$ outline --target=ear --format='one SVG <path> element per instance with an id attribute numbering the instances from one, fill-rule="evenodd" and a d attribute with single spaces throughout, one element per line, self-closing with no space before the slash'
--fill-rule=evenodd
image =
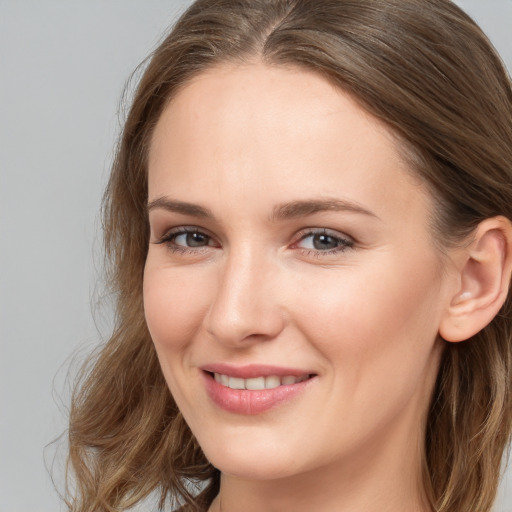
<path id="1" fill-rule="evenodd" d="M 504 217 L 493 217 L 482 221 L 474 231 L 469 246 L 465 248 L 457 266 L 458 277 L 456 291 L 451 297 L 451 301 L 442 317 L 439 330 L 440 335 L 445 341 L 454 342 L 466 340 L 477 333 L 490 323 L 500 310 L 506 299 L 509 289 L 512 270 L 512 223 Z"/>

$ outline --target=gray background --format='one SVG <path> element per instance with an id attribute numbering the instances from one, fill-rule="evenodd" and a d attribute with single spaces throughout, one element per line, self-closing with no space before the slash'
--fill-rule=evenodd
<path id="1" fill-rule="evenodd" d="M 55 479 L 58 486 L 62 485 L 61 466 L 65 451 L 44 447 L 65 429 L 69 389 L 66 379 L 74 351 L 82 355 L 92 348 L 109 329 L 108 314 L 92 316 L 101 294 L 97 281 L 100 267 L 98 210 L 112 155 L 112 147 L 119 128 L 118 111 L 121 92 L 128 75 L 156 44 L 165 29 L 188 2 L 176 0 L 0 0 L 0 395 L 0 512 L 55 512 L 62 509 L 46 468 L 55 460 Z M 459 0 L 460 4 L 482 25 L 512 71 L 512 0 Z M 512 472 L 511 468 L 501 488 L 497 512 L 512 511 Z"/>

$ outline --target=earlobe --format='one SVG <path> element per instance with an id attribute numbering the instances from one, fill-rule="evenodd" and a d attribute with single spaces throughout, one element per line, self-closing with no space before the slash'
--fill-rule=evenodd
<path id="1" fill-rule="evenodd" d="M 460 262 L 458 285 L 444 314 L 439 329 L 440 336 L 447 341 L 454 342 L 466 340 L 487 326 L 498 313 L 505 301 L 509 290 L 512 268 L 512 223 L 504 217 L 494 217 L 482 221 L 474 231 L 471 242 L 464 251 L 464 256 Z"/>

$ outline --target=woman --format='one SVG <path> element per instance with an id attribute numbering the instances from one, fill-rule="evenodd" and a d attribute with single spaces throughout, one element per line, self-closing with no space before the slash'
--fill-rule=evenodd
<path id="1" fill-rule="evenodd" d="M 512 269 L 512 93 L 509 76 L 484 35 L 462 11 L 447 0 L 199 0 L 191 6 L 153 55 L 141 79 L 120 142 L 105 200 L 105 239 L 118 305 L 117 327 L 77 387 L 71 412 L 69 460 L 77 481 L 69 503 L 71 511 L 125 510 L 157 491 L 162 509 L 168 502 L 185 510 L 234 511 L 490 511 L 496 493 L 502 456 L 511 433 L 511 300 L 508 292 Z"/>

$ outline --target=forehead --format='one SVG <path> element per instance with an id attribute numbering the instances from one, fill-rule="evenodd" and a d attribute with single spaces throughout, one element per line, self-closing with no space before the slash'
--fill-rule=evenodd
<path id="1" fill-rule="evenodd" d="M 218 134 L 220 130 L 230 131 L 230 142 L 241 141 L 247 148 L 249 140 L 262 141 L 270 135 L 278 135 L 272 139 L 279 146 L 309 137 L 311 144 L 317 131 L 338 127 L 335 122 L 343 119 L 346 125 L 350 124 L 352 133 L 374 138 L 373 144 L 382 141 L 392 149 L 397 149 L 397 137 L 381 122 L 358 105 L 350 95 L 332 84 L 318 73 L 294 66 L 272 66 L 261 63 L 243 65 L 222 64 L 204 71 L 180 88 L 163 113 L 157 125 L 152 142 L 150 156 L 154 156 L 156 146 L 161 151 L 161 140 L 167 145 L 171 136 L 181 135 L 193 144 L 206 134 L 211 135 Z M 343 131 L 338 136 L 338 143 L 343 143 Z M 212 144 L 220 142 L 219 137 L 211 138 Z M 188 126 L 191 130 L 183 132 Z"/>
<path id="2" fill-rule="evenodd" d="M 238 206 L 240 197 L 246 198 L 245 208 L 255 196 L 270 203 L 288 199 L 302 199 L 312 195 L 325 196 L 339 195 L 355 201 L 371 201 L 376 209 L 400 202 L 404 204 L 414 203 L 410 191 L 425 197 L 425 191 L 412 176 L 401 155 L 396 137 L 386 125 L 367 112 L 350 96 L 315 72 L 292 67 L 270 66 L 258 63 L 244 66 L 222 65 L 202 73 L 181 89 L 165 109 L 155 129 L 149 156 L 149 198 L 167 194 L 185 196 L 189 200 L 205 203 L 212 202 L 212 192 L 218 193 Z"/>

